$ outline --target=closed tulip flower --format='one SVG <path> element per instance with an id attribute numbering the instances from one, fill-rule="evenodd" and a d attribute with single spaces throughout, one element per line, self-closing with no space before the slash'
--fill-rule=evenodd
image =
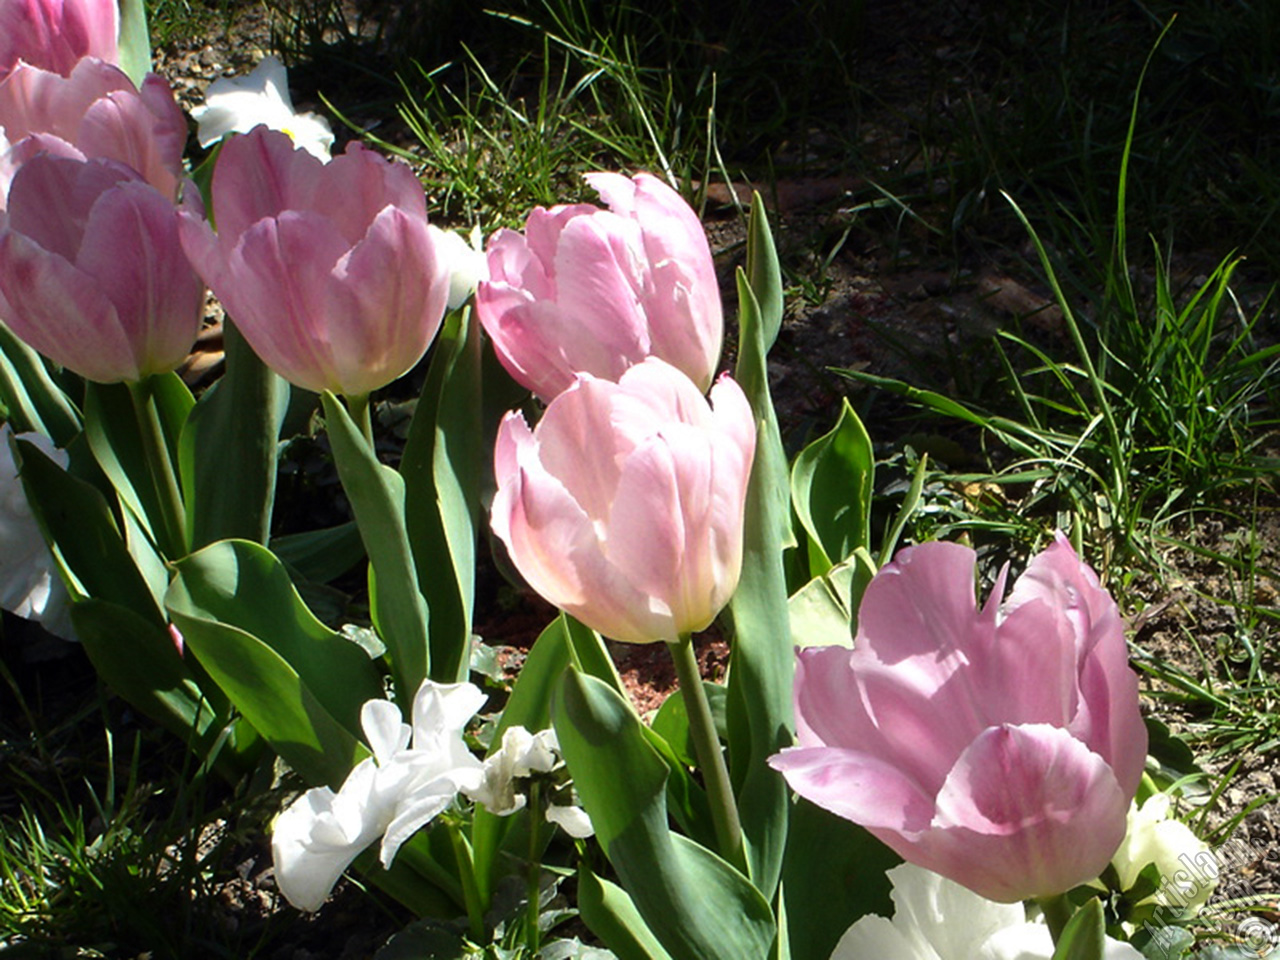
<path id="1" fill-rule="evenodd" d="M 535 209 L 528 217 L 524 234 L 504 229 L 493 236 L 488 248 L 489 279 L 477 289 L 477 312 L 502 364 L 517 381 L 547 402 L 569 386 L 579 371 L 616 381 L 627 368 L 653 355 L 679 368 L 705 392 L 715 372 L 721 348 L 723 321 L 717 280 L 706 236 L 696 215 L 675 191 L 647 173 L 630 179 L 614 173 L 592 173 L 585 178 L 611 208 L 605 211 L 587 204 Z"/>
<path id="2" fill-rule="evenodd" d="M 94 59 L 81 60 L 68 76 L 20 63 L 0 85 L 0 198 L 8 191 L 13 175 L 23 162 L 41 152 L 82 159 L 105 158 L 123 163 L 138 172 L 142 178 L 171 200 L 178 195 L 184 175 L 182 157 L 187 137 L 187 123 L 166 81 L 154 74 L 147 75 L 140 89 L 115 65 Z"/>
<path id="3" fill-rule="evenodd" d="M 1125 835 L 1126 815 L 1142 774 L 1148 738 L 1138 709 L 1137 678 L 1128 666 L 1122 623 L 1113 600 L 1060 534 L 1054 544 L 1034 558 L 1002 607 L 1004 573 L 985 607 L 974 604 L 974 551 L 951 543 L 928 543 L 902 552 L 871 581 L 863 598 L 854 648 L 811 648 L 800 652 L 795 687 L 798 744 L 770 759 L 800 795 L 867 828 L 905 859 L 956 881 L 987 898 L 1003 902 L 1056 895 L 1092 879 L 1104 869 Z"/>
<path id="4" fill-rule="evenodd" d="M 67 75 L 81 58 L 94 57 L 113 62 L 118 59 L 119 14 L 116 0 L 5 0 L 0 6 L 0 79 L 4 78 L 20 60 L 37 67 Z"/>
<path id="5" fill-rule="evenodd" d="M 616 384 L 584 373 L 551 403 L 533 431 L 520 413 L 509 413 L 500 428 L 495 455 L 498 489 L 492 508 L 492 525 L 521 574 L 541 596 L 612 639 L 635 642 L 670 641 L 707 627 L 732 595 L 740 574 L 744 502 L 756 437 L 753 415 L 741 388 L 723 376 L 710 391 L 710 405 L 686 375 L 654 357 L 629 369 Z"/>
<path id="6" fill-rule="evenodd" d="M 25 163 L 14 179 L 8 212 L 0 212 L 0 318 L 24 341 L 53 360 L 88 379 L 101 382 L 139 381 L 150 375 L 170 371 L 186 358 L 202 323 L 205 290 L 181 251 L 175 205 L 127 166 L 108 160 L 77 160 L 42 154 Z"/>
<path id="7" fill-rule="evenodd" d="M 247 135 L 232 137 L 222 149 L 211 184 L 217 235 L 199 218 L 184 217 L 181 239 L 189 257 L 261 359 L 283 377 L 306 389 L 361 396 L 397 378 L 417 364 L 440 327 L 449 293 L 449 271 L 428 228 L 423 190 L 407 165 L 387 160 L 356 144 L 328 163 L 294 146 L 288 135 L 259 126 Z"/>

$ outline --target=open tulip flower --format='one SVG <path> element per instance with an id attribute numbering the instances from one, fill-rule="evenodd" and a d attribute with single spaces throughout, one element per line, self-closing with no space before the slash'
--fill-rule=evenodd
<path id="1" fill-rule="evenodd" d="M 81 159 L 102 158 L 118 161 L 134 169 L 148 183 L 172 201 L 178 195 L 184 175 L 182 157 L 187 137 L 187 122 L 165 79 L 149 73 L 139 90 L 119 67 L 94 58 L 80 61 L 68 76 L 20 63 L 0 85 L 0 196 L 8 189 L 13 176 L 23 162 L 42 152 Z"/>
<path id="2" fill-rule="evenodd" d="M 628 370 L 616 384 L 584 373 L 551 403 L 533 431 L 519 413 L 508 414 L 500 427 L 495 454 L 498 489 L 492 508 L 492 525 L 521 574 L 543 597 L 612 639 L 635 642 L 672 641 L 708 626 L 733 593 L 740 574 L 744 502 L 755 442 L 754 416 L 740 387 L 725 375 L 710 391 L 711 405 L 681 371 L 652 357 Z"/>
<path id="3" fill-rule="evenodd" d="M 69 73 L 81 58 L 94 57 L 114 63 L 118 57 L 119 12 L 116 0 L 3 0 L 0 4 L 0 79 L 4 78 L 20 61 L 65 75 Z"/>
<path id="4" fill-rule="evenodd" d="M 441 325 L 449 292 L 449 270 L 428 227 L 423 190 L 407 164 L 389 161 L 354 143 L 328 164 L 294 145 L 287 135 L 261 126 L 224 144 L 212 178 L 212 202 L 218 233 L 198 217 L 183 217 L 182 243 L 192 261 L 261 359 L 283 377 L 306 389 L 362 396 L 406 373 L 422 357 Z"/>
<path id="5" fill-rule="evenodd" d="M 960 545 L 934 541 L 903 551 L 874 577 L 863 596 L 854 648 L 812 648 L 800 651 L 794 688 L 799 743 L 770 759 L 801 796 L 868 829 L 905 859 L 957 881 L 989 899 L 1005 902 L 1060 894 L 1099 875 L 1125 836 L 1126 815 L 1143 771 L 1148 737 L 1139 713 L 1136 677 L 1128 665 L 1122 622 L 1112 599 L 1062 535 L 1031 562 L 1002 607 L 1003 571 L 988 602 L 979 610 L 974 599 L 974 552 Z"/>
<path id="6" fill-rule="evenodd" d="M 717 280 L 706 236 L 695 213 L 675 191 L 650 174 L 638 174 L 633 180 L 615 173 L 592 173 L 585 178 L 611 208 L 607 211 L 585 204 L 533 209 L 523 234 L 505 229 L 495 234 L 488 247 L 489 279 L 478 286 L 477 312 L 503 366 L 521 384 L 547 402 L 570 385 L 579 371 L 616 381 L 628 367 L 655 355 L 680 369 L 705 391 L 710 384 L 720 355 L 723 321 Z"/>
<path id="7" fill-rule="evenodd" d="M 13 180 L 8 211 L 0 213 L 0 317 L 18 337 L 51 359 L 90 380 L 102 382 L 137 381 L 173 369 L 185 359 L 199 331 L 203 316 L 204 288 L 183 254 L 178 237 L 177 211 L 171 199 L 160 194 L 133 169 L 108 159 L 80 160 L 41 154 L 24 164 Z"/>

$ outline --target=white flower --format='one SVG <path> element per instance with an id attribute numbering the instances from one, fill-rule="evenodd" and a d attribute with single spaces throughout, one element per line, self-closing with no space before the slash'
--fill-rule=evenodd
<path id="1" fill-rule="evenodd" d="M 474 790 L 482 780 L 482 765 L 464 744 L 462 732 L 487 697 L 471 683 L 439 684 L 426 680 L 413 701 L 413 727 L 403 723 L 399 709 L 387 700 L 369 700 L 362 708 L 361 723 L 373 756 L 357 763 L 336 794 L 328 787 L 312 788 L 280 814 L 274 825 L 272 845 L 277 885 L 288 901 L 301 910 L 318 911 L 342 872 L 366 848 L 382 836 L 380 855 L 383 866 L 388 868 L 404 842 L 451 803 L 460 790 Z"/>
<path id="2" fill-rule="evenodd" d="M 553 729 L 546 729 L 532 735 L 523 726 L 515 725 L 505 730 L 499 750 L 484 760 L 483 777 L 478 787 L 466 791 L 469 797 L 498 816 L 508 816 L 524 808 L 528 802 L 525 793 L 517 791 L 517 780 L 527 778 L 536 773 L 550 773 L 562 764 L 557 736 Z M 550 803 L 545 810 L 545 820 L 559 826 L 575 838 L 586 838 L 594 832 L 588 815 L 580 807 Z"/>
<path id="3" fill-rule="evenodd" d="M 1019 904 L 1004 904 L 990 901 L 952 881 L 912 864 L 903 864 L 887 872 L 893 886 L 891 894 L 895 909 L 892 920 L 873 915 L 864 916 L 845 932 L 832 955 L 833 960 L 1050 960 L 1055 949 L 1048 929 L 1044 924 L 1027 922 L 1024 908 Z M 1104 960 L 1141 960 L 1141 954 L 1130 945 L 1108 938 L 1104 951 Z"/>
<path id="4" fill-rule="evenodd" d="M 202 147 L 208 147 L 231 133 L 247 133 L 260 124 L 287 133 L 297 145 L 327 163 L 334 136 L 327 120 L 313 113 L 295 113 L 288 90 L 286 68 L 275 56 L 266 56 L 251 73 L 242 77 L 221 78 L 212 82 L 206 90 L 206 105 L 193 109 L 192 114 L 198 125 L 198 138 Z"/>
<path id="5" fill-rule="evenodd" d="M 0 607 L 20 617 L 40 622 L 49 632 L 67 639 L 75 637 L 69 614 L 69 600 L 62 583 L 55 571 L 54 562 L 30 507 L 13 458 L 9 440 L 12 432 L 8 424 L 0 424 Z M 68 459 L 66 453 L 56 448 L 48 438 L 36 433 L 24 433 L 16 436 L 31 443 L 64 469 Z"/>
<path id="6" fill-rule="evenodd" d="M 1207 843 L 1201 840 L 1183 823 L 1171 817 L 1171 802 L 1168 794 L 1156 793 L 1147 799 L 1140 808 L 1134 802 L 1129 812 L 1126 836 L 1112 859 L 1122 891 L 1132 889 L 1140 873 L 1149 864 L 1155 864 L 1162 880 L 1159 890 L 1150 898 L 1164 906 L 1184 908 L 1194 914 L 1208 900 L 1216 885 L 1219 866 Z"/>
<path id="7" fill-rule="evenodd" d="M 483 250 L 481 234 L 478 226 L 472 229 L 469 240 L 456 231 L 439 229 L 431 225 L 437 253 L 448 265 L 450 273 L 450 288 L 448 302 L 448 310 L 456 310 L 473 294 L 479 282 L 489 278 L 487 257 Z"/>

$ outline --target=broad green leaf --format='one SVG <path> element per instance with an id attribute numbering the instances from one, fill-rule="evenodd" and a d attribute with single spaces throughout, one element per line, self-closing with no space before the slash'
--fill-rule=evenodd
<path id="1" fill-rule="evenodd" d="M 144 0 L 120 0 L 119 56 L 121 68 L 137 87 L 141 85 L 146 75 L 152 68 L 152 59 L 146 13 L 146 6 Z"/>
<path id="2" fill-rule="evenodd" d="M 418 572 L 418 587 L 430 608 L 431 676 L 440 683 L 466 680 L 474 598 L 475 520 L 479 513 L 482 418 L 479 326 L 468 307 L 449 314 L 437 338 L 427 378 L 416 408 L 399 470 L 406 481 L 405 518 Z"/>
<path id="3" fill-rule="evenodd" d="M 730 775 L 735 788 L 753 881 L 770 900 L 778 880 L 786 840 L 788 795 L 784 780 L 767 765 L 767 758 L 791 743 L 794 664 L 783 553 L 792 538 L 788 489 L 789 472 L 768 388 L 764 336 L 756 297 L 741 270 L 738 275 L 740 338 L 736 377 L 751 403 L 757 421 L 757 446 L 748 489 L 741 579 L 729 607 L 734 627 L 728 687 L 728 714 Z M 763 205 L 755 204 L 751 216 L 763 215 Z"/>
<path id="4" fill-rule="evenodd" d="M 793 960 L 827 960 L 843 932 L 858 918 L 871 912 L 888 917 L 892 912 L 886 871 L 902 861 L 898 856 L 862 828 L 800 798 L 793 805 L 781 888 L 785 903 L 790 950 Z"/>
<path id="5" fill-rule="evenodd" d="M 852 647 L 851 614 L 841 596 L 841 589 L 832 581 L 835 576 L 851 574 L 851 567 L 842 565 L 832 569 L 831 574 L 814 578 L 789 598 L 789 616 L 792 638 L 797 646 L 804 647 L 837 645 Z"/>
<path id="6" fill-rule="evenodd" d="M 272 538 L 270 545 L 272 552 L 306 579 L 318 584 L 327 583 L 351 569 L 366 556 L 358 528 L 353 520 L 333 527 Z"/>
<path id="7" fill-rule="evenodd" d="M 620 960 L 670 960 L 670 956 L 649 929 L 625 890 L 609 881 L 599 878 L 584 861 L 578 868 L 578 906 L 583 920 L 588 926 Z"/>
<path id="8" fill-rule="evenodd" d="M 0 322 L 0 400 L 17 432 L 36 431 L 52 439 L 58 447 L 65 447 L 81 431 L 80 415 L 75 405 L 50 374 L 42 357 L 14 335 L 4 324 Z"/>
<path id="9" fill-rule="evenodd" d="M 683 836 L 671 832 L 667 823 L 666 789 L 668 766 L 648 741 L 631 706 L 607 684 L 571 668 L 564 675 L 553 708 L 554 725 L 579 796 L 594 825 L 597 838 L 645 923 L 674 960 L 754 960 L 767 956 L 776 931 L 768 903 L 749 880 L 716 855 Z"/>
<path id="10" fill-rule="evenodd" d="M 165 621 L 131 556 L 106 500 L 96 487 L 67 473 L 28 441 L 13 440 L 13 448 L 27 498 L 74 597 L 89 596 L 127 608 L 162 629 Z"/>
<path id="11" fill-rule="evenodd" d="M 157 490 L 139 432 L 133 401 L 127 385 L 87 382 L 85 397 L 85 434 L 96 461 L 116 492 L 125 509 L 132 513 L 148 536 L 155 540 L 160 520 L 160 505 Z"/>
<path id="12" fill-rule="evenodd" d="M 1102 903 L 1094 897 L 1078 908 L 1067 924 L 1057 942 L 1052 960 L 1103 960 L 1106 939 Z"/>
<path id="13" fill-rule="evenodd" d="M 310 613 L 294 588 L 282 563 L 267 549 L 248 541 L 224 541 L 208 546 L 175 564 L 177 575 L 167 597 L 167 607 L 205 667 L 260 732 L 274 744 L 284 735 L 278 728 L 265 728 L 251 717 L 264 715 L 265 706 L 243 702 L 246 697 L 258 701 L 276 698 L 264 682 L 263 689 L 229 689 L 221 678 L 232 676 L 247 662 L 260 662 L 274 671 L 274 684 L 295 696 L 294 708 L 305 705 L 300 693 L 303 689 L 327 715 L 353 734 L 358 734 L 360 708 L 368 700 L 383 696 L 377 669 L 360 648 L 324 626 Z M 304 713 L 287 718 L 289 731 L 308 720 Z M 223 649 L 217 638 L 237 634 Z M 197 630 L 198 638 L 192 639 L 187 629 Z M 224 655 L 236 659 L 224 664 Z"/>
<path id="14" fill-rule="evenodd" d="M 874 456 L 870 439 L 862 423 L 845 399 L 835 428 L 808 445 L 797 457 L 791 473 L 791 491 L 792 505 L 810 541 L 811 575 L 824 575 L 835 565 L 851 557 L 857 548 L 869 549 L 870 505 L 874 472 Z"/>
<path id="15" fill-rule="evenodd" d="M 227 699 L 214 686 L 204 690 L 176 647 L 166 627 L 117 604 L 91 597 L 74 604 L 70 611 L 77 635 L 99 676 L 123 699 L 188 743 L 197 755 L 205 757 L 221 731 L 230 721 Z"/>
<path id="16" fill-rule="evenodd" d="M 289 396 L 290 386 L 261 362 L 229 320 L 224 322 L 226 370 L 222 377 L 203 393 L 180 434 L 180 464 L 183 490 L 188 509 L 188 535 L 194 550 L 221 539 L 239 538 L 265 544 L 269 536 L 276 481 L 278 439 Z M 228 464 L 234 464 L 236 482 L 228 482 Z"/>
<path id="17" fill-rule="evenodd" d="M 352 507 L 371 566 L 371 607 L 387 648 L 396 687 L 396 698 L 406 715 L 422 680 L 429 675 L 428 609 L 420 592 L 416 568 L 405 525 L 405 479 L 394 469 L 381 464 L 338 398 L 326 391 L 321 398 L 338 474 Z"/>

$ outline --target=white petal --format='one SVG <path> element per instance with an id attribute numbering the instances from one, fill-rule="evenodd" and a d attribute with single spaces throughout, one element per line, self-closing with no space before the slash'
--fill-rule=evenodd
<path id="1" fill-rule="evenodd" d="M 582 839 L 593 835 L 594 829 L 589 816 L 584 810 L 576 806 L 562 806 L 551 804 L 546 808 L 545 817 L 548 822 L 558 825 L 573 838 Z"/>
<path id="2" fill-rule="evenodd" d="M 396 755 L 408 747 L 411 735 L 411 728 L 402 722 L 402 716 L 398 708 L 388 700 L 369 700 L 363 706 L 361 712 L 361 724 L 367 741 L 380 766 L 385 766 L 391 762 Z"/>

